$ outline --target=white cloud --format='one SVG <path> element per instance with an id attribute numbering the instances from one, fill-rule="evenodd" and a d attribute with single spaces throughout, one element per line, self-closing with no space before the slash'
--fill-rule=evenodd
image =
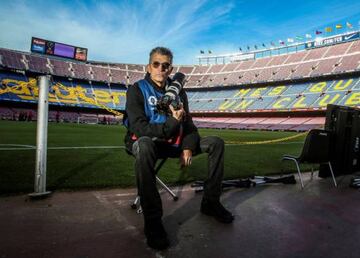
<path id="1" fill-rule="evenodd" d="M 0 47 L 29 51 L 31 35 L 78 46 L 88 47 L 89 51 L 89 59 L 103 61 L 133 63 L 146 63 L 150 49 L 159 45 L 166 46 L 174 50 L 176 64 L 192 64 L 197 62 L 195 56 L 199 54 L 200 49 L 211 50 L 215 53 L 221 53 L 237 51 L 239 47 L 258 45 L 283 38 L 284 39 L 296 35 L 308 33 L 324 25 L 359 14 L 360 3 L 347 0 L 340 1 L 332 0 L 327 4 L 318 4 L 316 9 L 314 1 L 304 2 L 300 6 L 304 12 L 293 10 L 292 15 L 286 16 L 283 12 L 289 9 L 288 1 L 282 6 L 280 2 L 276 2 L 283 10 L 277 13 L 272 9 L 275 1 L 270 3 L 257 0 L 251 2 L 230 0 L 184 0 L 180 1 L 170 0 L 127 0 L 117 1 L 75 0 L 71 1 L 17 0 L 10 1 L 0 0 Z"/>
<path id="2" fill-rule="evenodd" d="M 223 21 L 232 8 L 231 4 L 227 3 L 223 5 L 217 4 L 213 7 L 209 2 L 204 0 L 186 1 L 162 1 L 158 0 L 144 1 L 128 1 L 112 2 L 94 1 L 89 4 L 77 1 L 69 5 L 63 3 L 51 1 L 25 1 L 1 2 L 2 15 L 0 19 L 0 47 L 4 47 L 28 51 L 31 36 L 35 36 L 89 48 L 89 59 L 118 62 L 143 63 L 147 62 L 147 55 L 151 48 L 158 45 L 164 45 L 170 47 L 176 53 L 185 51 L 194 40 L 196 35 Z M 180 57 L 175 59 L 179 63 L 188 62 L 189 58 Z M 194 58 L 191 63 L 195 62 Z"/>

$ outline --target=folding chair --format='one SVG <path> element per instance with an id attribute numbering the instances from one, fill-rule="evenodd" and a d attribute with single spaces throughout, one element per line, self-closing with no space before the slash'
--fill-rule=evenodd
<path id="1" fill-rule="evenodd" d="M 319 164 L 324 164 L 324 163 L 328 164 L 335 187 L 337 187 L 336 181 L 330 161 L 330 132 L 325 130 L 317 129 L 312 129 L 308 134 L 305 141 L 301 154 L 297 157 L 289 155 L 284 155 L 281 161 L 289 160 L 295 162 L 297 169 L 302 188 L 304 188 L 303 180 L 301 174 L 299 166 L 300 163 Z M 313 167 L 312 169 L 311 177 L 313 177 Z"/>
<path id="2" fill-rule="evenodd" d="M 158 184 L 162 186 L 173 198 L 174 202 L 178 200 L 178 196 L 161 180 L 158 176 L 156 176 L 156 180 Z M 141 213 L 142 211 L 140 204 L 140 197 L 141 196 L 137 195 L 134 201 L 131 205 L 132 210 L 133 209 L 137 209 L 137 213 Z M 160 159 L 160 163 L 156 166 L 155 170 L 155 174 L 157 174 L 160 170 L 166 161 L 168 159 L 166 158 L 162 159 Z"/>

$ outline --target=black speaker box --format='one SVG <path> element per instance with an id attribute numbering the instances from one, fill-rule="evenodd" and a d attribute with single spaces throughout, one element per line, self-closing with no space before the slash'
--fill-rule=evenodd
<path id="1" fill-rule="evenodd" d="M 334 105 L 329 104 L 327 108 L 325 125 L 325 129 L 331 132 L 330 159 L 335 175 L 348 174 L 360 171 L 360 110 L 351 107 Z M 330 175 L 330 172 L 328 166 L 322 165 L 319 172 L 319 177 L 326 177 Z"/>

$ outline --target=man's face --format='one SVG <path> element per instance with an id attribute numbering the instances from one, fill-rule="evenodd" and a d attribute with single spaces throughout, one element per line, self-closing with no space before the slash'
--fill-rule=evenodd
<path id="1" fill-rule="evenodd" d="M 147 71 L 150 75 L 151 79 L 160 87 L 163 87 L 168 77 L 171 73 L 173 68 L 170 61 L 170 57 L 156 53 L 154 53 L 151 58 L 151 63 L 147 65 Z"/>

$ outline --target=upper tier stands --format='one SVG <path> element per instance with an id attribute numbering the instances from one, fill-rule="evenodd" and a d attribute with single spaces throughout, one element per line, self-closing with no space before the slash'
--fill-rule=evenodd
<path id="1" fill-rule="evenodd" d="M 260 83 L 271 81 L 281 81 L 302 78 L 319 77 L 317 76 L 360 70 L 360 46 L 359 40 L 326 47 L 316 48 L 295 53 L 263 58 L 256 60 L 240 61 L 242 62 L 222 65 L 212 65 L 200 70 L 196 66 L 192 73 L 188 75 L 187 87 L 204 87 L 219 86 Z"/>
<path id="2" fill-rule="evenodd" d="M 189 88 L 252 84 L 274 81 L 282 81 L 303 78 L 317 77 L 324 75 L 342 73 L 356 71 L 360 71 L 360 40 L 356 40 L 349 42 L 305 50 L 295 53 L 285 54 L 233 63 L 202 66 L 197 65 L 189 66 L 174 66 L 173 74 L 178 71 L 187 74 L 187 82 L 185 87 Z M 146 69 L 145 65 L 131 64 L 123 64 L 85 63 L 28 53 L 5 49 L 0 49 L 0 66 L 8 68 L 55 75 L 65 77 L 110 83 L 115 83 L 129 85 L 144 77 Z"/>

